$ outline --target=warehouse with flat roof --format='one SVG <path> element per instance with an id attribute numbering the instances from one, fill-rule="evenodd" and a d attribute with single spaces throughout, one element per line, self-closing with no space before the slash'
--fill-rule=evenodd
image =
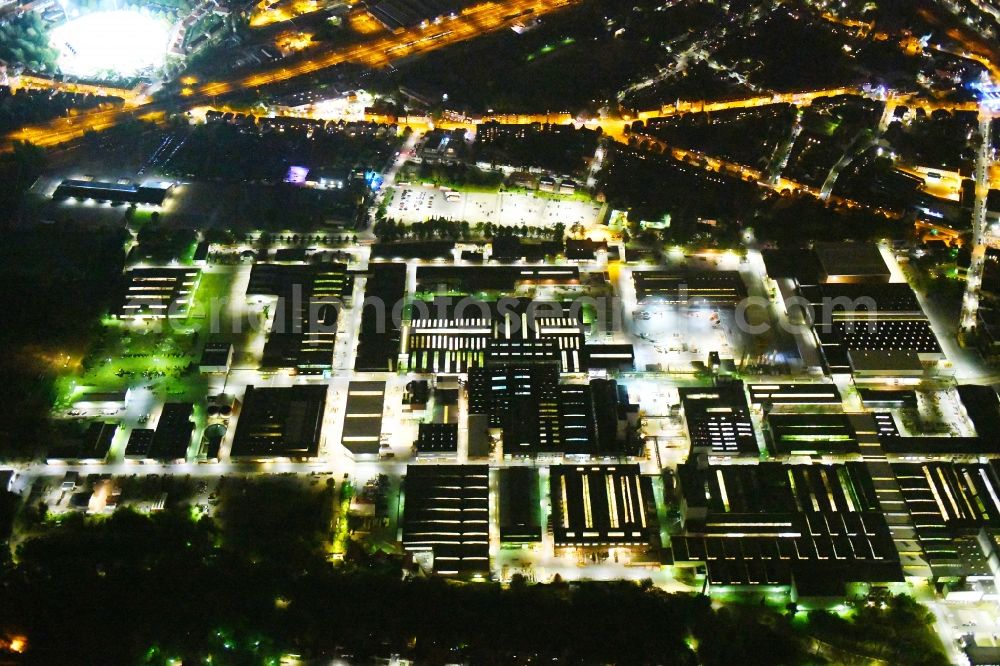
<path id="1" fill-rule="evenodd" d="M 201 271 L 197 268 L 177 267 L 164 268 L 135 268 L 127 271 L 125 275 L 127 286 L 120 302 L 114 313 L 119 319 L 148 319 L 183 318 L 187 316 Z"/>
<path id="2" fill-rule="evenodd" d="M 819 263 L 821 281 L 827 283 L 889 283 L 891 273 L 877 245 L 873 243 L 825 242 L 816 242 L 813 249 Z"/>
<path id="3" fill-rule="evenodd" d="M 192 420 L 193 412 L 193 404 L 188 402 L 167 403 L 163 406 L 147 456 L 152 459 L 165 461 L 182 460 L 186 458 L 188 449 L 191 444 L 195 425 Z"/>
<path id="4" fill-rule="evenodd" d="M 539 543 L 541 539 L 541 507 L 538 469 L 524 466 L 500 468 L 499 473 L 499 490 L 498 505 L 500 539 L 502 543 L 515 544 L 526 544 Z"/>
<path id="5" fill-rule="evenodd" d="M 425 423 L 421 422 L 418 427 L 418 436 L 414 444 L 414 448 L 417 458 L 452 457 L 456 456 L 458 452 L 458 423 Z"/>
<path id="6" fill-rule="evenodd" d="M 380 447 L 385 396 L 386 381 L 351 381 L 348 386 L 348 392 L 344 415 L 344 423 L 341 439 L 341 444 L 355 460 L 377 458 Z"/>
<path id="7" fill-rule="evenodd" d="M 736 306 L 747 297 L 746 287 L 738 271 L 687 271 L 637 270 L 632 273 L 638 300 L 642 303 L 660 303 L 677 306 L 730 308 Z"/>
<path id="8" fill-rule="evenodd" d="M 772 456 L 803 455 L 856 454 L 860 452 L 858 436 L 850 417 L 845 414 L 781 414 L 771 413 L 766 417 L 767 429 L 766 445 Z"/>
<path id="9" fill-rule="evenodd" d="M 167 182 L 146 183 L 139 185 L 132 183 L 115 183 L 91 180 L 64 179 L 53 193 L 53 199 L 68 199 L 104 201 L 114 204 L 141 204 L 158 207 L 162 206 L 173 187 L 173 183 Z"/>
<path id="10" fill-rule="evenodd" d="M 731 383 L 710 387 L 684 387 L 678 389 L 684 422 L 690 439 L 692 454 L 705 453 L 734 456 L 741 455 L 758 456 L 759 448 L 750 414 L 744 387 L 740 380 Z"/>
<path id="11" fill-rule="evenodd" d="M 406 264 L 398 262 L 371 263 L 366 275 L 365 296 L 362 312 L 354 370 L 360 372 L 374 372 L 395 371 L 400 349 L 401 332 L 400 311 L 406 290 Z"/>
<path id="12" fill-rule="evenodd" d="M 876 494 L 875 485 L 864 463 L 793 465 L 781 463 L 763 463 L 752 465 L 707 465 L 693 459 L 678 469 L 684 534 L 670 538 L 675 566 L 704 567 L 708 589 L 758 587 L 791 587 L 794 596 L 819 586 L 842 598 L 846 584 L 854 582 L 898 582 L 904 580 L 899 557 Z"/>
<path id="13" fill-rule="evenodd" d="M 315 457 L 320 448 L 327 395 L 327 385 L 296 385 L 288 387 L 257 387 L 250 385 L 246 389 L 233 440 L 231 458 L 270 459 L 279 458 L 304 459 Z"/>
<path id="14" fill-rule="evenodd" d="M 433 293 L 454 293 L 471 294 L 485 291 L 512 292 L 519 284 L 580 284 L 580 272 L 578 266 L 563 266 L 543 265 L 539 266 L 521 265 L 459 266 L 431 266 L 423 265 L 417 267 L 416 278 L 417 291 Z"/>
<path id="15" fill-rule="evenodd" d="M 431 552 L 433 559 L 433 568 L 436 573 L 447 576 L 470 576 L 488 574 L 489 567 L 489 467 L 485 465 L 408 465 L 404 482 L 404 506 L 402 522 L 402 539 L 404 549 L 411 552 Z"/>
<path id="16" fill-rule="evenodd" d="M 752 384 L 747 387 L 751 404 L 775 406 L 786 405 L 839 405 L 842 401 L 838 388 L 835 384 L 793 384 Z"/>
<path id="17" fill-rule="evenodd" d="M 551 523 L 556 547 L 597 547 L 649 545 L 656 520 L 655 504 L 649 479 L 642 477 L 636 464 L 617 465 L 555 465 L 550 468 L 550 497 L 552 509 Z"/>
<path id="18" fill-rule="evenodd" d="M 856 369 L 858 378 L 865 379 L 881 376 L 911 376 L 919 370 L 914 363 L 931 363 L 943 358 L 942 349 L 911 288 L 905 284 L 833 284 L 801 289 L 802 296 L 808 300 L 815 338 L 829 371 L 846 373 Z"/>
<path id="19" fill-rule="evenodd" d="M 350 307 L 354 285 L 354 277 L 342 263 L 326 263 L 317 265 L 260 263 L 253 266 L 246 292 L 249 301 L 273 299 L 274 320 L 266 338 L 261 361 L 262 366 L 268 368 L 296 368 L 301 374 L 319 374 L 332 368 L 338 318 L 344 307 Z"/>

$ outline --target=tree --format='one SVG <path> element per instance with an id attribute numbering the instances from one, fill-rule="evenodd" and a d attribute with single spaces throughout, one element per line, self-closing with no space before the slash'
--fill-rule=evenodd
<path id="1" fill-rule="evenodd" d="M 0 188 L 0 226 L 13 223 L 20 210 L 20 206 L 23 195 L 46 168 L 47 158 L 43 149 L 31 143 L 18 141 L 14 143 L 10 152 L 0 156 L 0 176 L 4 181 L 4 186 Z"/>
<path id="2" fill-rule="evenodd" d="M 0 27 L 0 60 L 16 64 L 26 65 L 32 69 L 39 71 L 56 72 L 58 53 L 49 43 L 49 34 L 46 26 L 38 13 L 30 12 L 14 18 Z"/>
<path id="3" fill-rule="evenodd" d="M 559 242 L 561 242 L 565 235 L 565 224 L 561 222 L 557 222 L 552 229 L 552 240 Z"/>

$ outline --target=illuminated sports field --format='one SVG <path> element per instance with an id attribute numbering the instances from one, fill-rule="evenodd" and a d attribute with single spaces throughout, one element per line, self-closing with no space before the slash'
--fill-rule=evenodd
<path id="1" fill-rule="evenodd" d="M 89 13 L 70 20 L 54 29 L 51 35 L 51 44 L 59 51 L 58 66 L 63 73 L 83 77 L 97 77 L 110 72 L 123 76 L 135 75 L 147 69 L 161 66 L 165 60 L 170 26 L 167 21 L 135 11 L 126 10 Z"/>

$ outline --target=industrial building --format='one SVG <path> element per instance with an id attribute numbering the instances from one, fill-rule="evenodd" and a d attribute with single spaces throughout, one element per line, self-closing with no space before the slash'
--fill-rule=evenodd
<path id="1" fill-rule="evenodd" d="M 498 514 L 500 539 L 502 544 L 535 544 L 541 542 L 542 536 L 539 476 L 537 468 L 517 466 L 499 469 L 499 481 Z"/>
<path id="2" fill-rule="evenodd" d="M 420 423 L 418 427 L 418 436 L 414 444 L 414 450 L 417 458 L 455 457 L 458 452 L 458 423 Z"/>
<path id="3" fill-rule="evenodd" d="M 487 575 L 489 568 L 489 468 L 485 465 L 408 465 L 404 482 L 404 512 L 402 520 L 402 539 L 404 548 L 411 552 L 428 552 L 432 554 L 434 572 L 447 576 L 464 576 Z"/>
<path id="4" fill-rule="evenodd" d="M 754 430 L 743 382 L 736 381 L 711 387 L 687 387 L 678 389 L 682 415 L 691 443 L 691 454 L 709 453 L 715 455 L 735 456 L 740 455 L 757 456 L 760 450 Z"/>
<path id="5" fill-rule="evenodd" d="M 167 182 L 156 182 L 139 185 L 132 183 L 115 183 L 91 180 L 65 179 L 57 187 L 52 195 L 55 200 L 74 199 L 82 201 L 90 200 L 100 202 L 108 202 L 114 204 L 139 204 L 156 207 L 162 206 L 173 187 L 173 183 Z"/>
<path id="6" fill-rule="evenodd" d="M 880 506 L 872 479 L 864 463 L 793 465 L 778 463 L 712 466 L 693 459 L 678 469 L 684 534 L 670 539 L 676 566 L 702 567 L 708 590 L 757 586 L 791 588 L 794 595 L 843 597 L 845 585 L 852 582 L 897 582 L 903 579 L 899 557 Z"/>
<path id="7" fill-rule="evenodd" d="M 386 383 L 382 381 L 351 381 L 348 386 L 348 393 L 344 413 L 344 425 L 341 437 L 341 444 L 355 460 L 377 458 L 380 447 Z"/>
<path id="8" fill-rule="evenodd" d="M 773 407 L 785 405 L 838 405 L 843 402 L 836 384 L 817 384 L 752 384 L 747 387 L 751 404 Z"/>
<path id="9" fill-rule="evenodd" d="M 469 414 L 488 414 L 490 427 L 502 430 L 503 453 L 507 457 L 519 457 L 543 454 L 560 456 L 614 457 L 637 454 L 639 446 L 637 432 L 633 427 L 638 421 L 638 407 L 629 401 L 627 390 L 613 380 L 596 379 L 586 384 L 560 383 L 556 365 L 507 365 L 475 369 L 469 372 Z"/>
<path id="10" fill-rule="evenodd" d="M 810 321 L 825 363 L 831 372 L 854 372 L 862 379 L 877 377 L 913 377 L 915 372 L 919 375 L 923 364 L 931 364 L 943 358 L 942 349 L 912 290 L 907 284 L 828 284 L 802 288 L 801 294 L 810 304 Z"/>
<path id="11" fill-rule="evenodd" d="M 406 286 L 406 264 L 397 262 L 373 263 L 366 275 L 365 294 L 354 370 L 360 372 L 394 371 L 400 350 L 401 328 L 401 312 Z"/>
<path id="12" fill-rule="evenodd" d="M 637 270 L 632 273 L 638 299 L 640 303 L 659 303 L 676 306 L 724 308 L 733 308 L 747 297 L 746 287 L 738 271 L 690 271 L 679 272 L 656 270 Z"/>
<path id="13" fill-rule="evenodd" d="M 350 306 L 354 282 L 353 275 L 348 272 L 346 265 L 333 263 L 316 265 L 260 263 L 253 266 L 246 292 L 248 300 L 265 302 L 274 312 L 274 318 L 265 342 L 261 363 L 264 368 L 294 368 L 302 374 L 318 374 L 332 368 L 338 316 L 343 308 Z"/>
<path id="14" fill-rule="evenodd" d="M 151 445 L 146 456 L 155 460 L 167 461 L 184 460 L 191 444 L 195 425 L 192 420 L 193 412 L 193 404 L 188 402 L 176 403 L 169 402 L 164 405 L 154 433 Z"/>
<path id="15" fill-rule="evenodd" d="M 657 521 L 650 481 L 640 475 L 638 464 L 617 465 L 558 465 L 550 467 L 550 497 L 552 509 L 551 523 L 556 547 L 587 547 L 644 546 L 650 543 L 651 533 Z"/>
<path id="16" fill-rule="evenodd" d="M 288 387 L 256 387 L 251 385 L 247 387 L 237 423 L 232 445 L 231 457 L 268 460 L 277 458 L 304 459 L 315 457 L 318 453 L 322 439 L 322 429 L 327 397 L 327 385 L 296 385 Z"/>
<path id="17" fill-rule="evenodd" d="M 120 319 L 134 320 L 145 319 L 182 318 L 187 316 L 201 271 L 196 268 L 166 268 L 135 268 L 126 272 L 126 290 L 114 314 Z"/>
<path id="18" fill-rule="evenodd" d="M 412 305 L 410 322 L 404 326 L 401 353 L 411 371 L 443 373 L 463 373 L 474 367 L 497 363 L 529 363 L 551 360 L 559 361 L 562 372 L 579 372 L 583 370 L 584 325 L 581 312 L 561 303 L 511 298 L 488 302 L 466 299 L 457 301 L 439 300 L 429 303 L 418 302 Z"/>
<path id="19" fill-rule="evenodd" d="M 771 413 L 766 418 L 767 428 L 766 443 L 768 451 L 772 456 L 803 455 L 856 455 L 860 453 L 858 436 L 850 417 L 845 414 L 781 414 Z"/>
<path id="20" fill-rule="evenodd" d="M 928 462 L 912 463 L 895 463 L 891 465 L 925 557 L 936 577 L 951 578 L 968 576 L 968 559 L 961 551 L 962 537 L 969 538 L 984 527 L 995 528 L 1000 527 L 1000 464 L 996 459 L 985 463 Z"/>
<path id="21" fill-rule="evenodd" d="M 888 283 L 892 275 L 877 246 L 871 243 L 818 242 L 814 244 L 813 251 L 817 258 L 820 270 L 820 281 L 824 283 Z"/>

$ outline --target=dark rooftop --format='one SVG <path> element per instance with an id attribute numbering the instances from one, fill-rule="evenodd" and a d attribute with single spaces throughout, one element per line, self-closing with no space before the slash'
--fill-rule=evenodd
<path id="1" fill-rule="evenodd" d="M 314 457 L 318 452 L 326 403 L 327 385 L 302 385 L 260 388 L 251 385 L 247 387 L 237 424 L 232 447 L 231 457 L 266 458 L 280 457 L 299 458 Z"/>
<path id="2" fill-rule="evenodd" d="M 767 447 L 772 455 L 796 455 L 847 454 L 859 452 L 858 437 L 849 417 L 844 414 L 772 414 L 767 417 L 768 432 Z"/>
<path id="3" fill-rule="evenodd" d="M 888 282 L 891 276 L 889 269 L 877 246 L 873 243 L 836 243 L 818 242 L 813 246 L 820 265 L 822 281 L 827 282 Z"/>
<path id="4" fill-rule="evenodd" d="M 394 369 L 400 346 L 400 329 L 398 317 L 393 316 L 394 309 L 401 303 L 405 294 L 406 264 L 398 263 L 377 263 L 371 264 L 365 287 L 365 301 L 372 299 L 373 304 L 363 306 L 361 323 L 358 335 L 358 344 L 354 371 L 390 371 Z"/>
<path id="5" fill-rule="evenodd" d="M 995 389 L 990 386 L 965 385 L 957 387 L 960 399 L 979 436 L 995 438 L 1000 431 L 1000 399 Z"/>
<path id="6" fill-rule="evenodd" d="M 655 301 L 675 305 L 694 306 L 734 307 L 747 296 L 746 288 L 738 271 L 686 271 L 680 272 L 656 270 L 637 270 L 632 273 L 639 301 Z"/>
<path id="7" fill-rule="evenodd" d="M 741 454 L 756 456 L 760 454 L 742 382 L 702 388 L 687 387 L 678 389 L 685 422 L 694 452 L 700 450 L 716 454 L 736 455 Z"/>
<path id="8" fill-rule="evenodd" d="M 537 469 L 529 467 L 508 467 L 499 469 L 499 486 L 498 509 L 499 529 L 501 541 L 517 543 L 541 542 L 541 512 L 539 478 Z"/>
<path id="9" fill-rule="evenodd" d="M 194 424 L 191 420 L 194 406 L 190 403 L 166 403 L 160 416 L 148 455 L 151 458 L 159 460 L 177 460 L 185 458 L 192 439 Z"/>
<path id="10" fill-rule="evenodd" d="M 344 426 L 340 443 L 354 456 L 362 455 L 367 456 L 377 455 L 379 451 L 386 385 L 385 381 L 351 381 L 348 386 L 348 393 L 345 408 Z"/>
<path id="11" fill-rule="evenodd" d="M 787 585 L 806 577 L 822 575 L 830 580 L 822 589 L 835 589 L 843 583 L 858 581 L 881 582 L 902 581 L 902 571 L 896 549 L 878 501 L 873 480 L 864 463 L 792 465 L 778 463 L 708 466 L 691 461 L 677 470 L 682 493 L 685 535 L 671 538 L 675 562 L 705 563 L 710 586 Z"/>
<path id="12" fill-rule="evenodd" d="M 418 457 L 422 454 L 438 454 L 457 453 L 458 447 L 458 423 L 420 423 L 418 427 L 418 437 L 415 444 Z"/>
<path id="13" fill-rule="evenodd" d="M 821 268 L 816 254 L 811 249 L 764 249 L 762 255 L 768 276 L 773 279 L 790 278 L 794 279 L 801 285 L 812 285 L 820 282 Z"/>
<path id="14" fill-rule="evenodd" d="M 402 520 L 403 547 L 409 551 L 432 551 L 435 572 L 442 575 L 459 576 L 488 573 L 489 567 L 489 468 L 485 465 L 408 465 L 404 485 L 404 514 Z"/>
<path id="15" fill-rule="evenodd" d="M 550 467 L 550 495 L 552 510 L 551 522 L 556 546 L 586 546 L 645 545 L 649 543 L 652 531 L 656 523 L 656 511 L 649 480 L 639 476 L 639 465 L 626 464 L 622 465 L 558 465 Z"/>

